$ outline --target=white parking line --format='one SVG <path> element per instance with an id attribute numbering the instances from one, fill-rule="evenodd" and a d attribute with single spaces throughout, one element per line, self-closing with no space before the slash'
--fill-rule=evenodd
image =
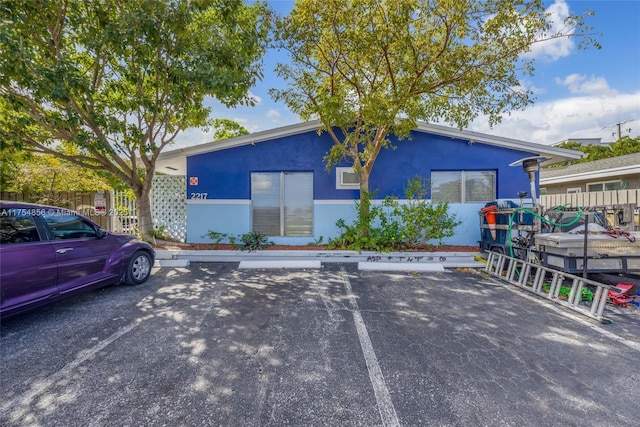
<path id="1" fill-rule="evenodd" d="M 68 376 L 76 368 L 122 336 L 126 334 L 140 324 L 140 322 L 134 322 L 122 328 L 107 338 L 101 341 L 93 347 L 81 353 L 81 355 L 45 379 L 35 383 L 24 393 L 10 401 L 3 404 L 0 408 L 0 418 L 3 418 L 19 406 L 25 406 L 31 404 L 36 397 L 42 394 L 49 388 Z"/>
<path id="2" fill-rule="evenodd" d="M 342 265 L 340 268 L 341 275 L 352 312 L 357 332 L 367 367 L 383 426 L 401 426 L 398 418 L 374 350 L 365 324 L 361 314 L 346 271 Z"/>

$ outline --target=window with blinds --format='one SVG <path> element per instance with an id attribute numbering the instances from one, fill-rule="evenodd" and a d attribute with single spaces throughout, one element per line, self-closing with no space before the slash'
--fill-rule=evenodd
<path id="1" fill-rule="evenodd" d="M 495 200 L 496 196 L 496 175 L 495 171 L 448 171 L 444 172 L 431 172 L 431 200 L 435 202 L 463 203 L 480 202 L 485 202 Z"/>
<path id="2" fill-rule="evenodd" d="M 313 173 L 301 172 L 287 172 L 265 173 L 251 173 L 252 225 L 252 231 L 269 236 L 313 236 Z"/>

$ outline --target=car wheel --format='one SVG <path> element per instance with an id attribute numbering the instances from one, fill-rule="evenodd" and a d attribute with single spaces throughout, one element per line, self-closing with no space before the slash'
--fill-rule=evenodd
<path id="1" fill-rule="evenodd" d="M 126 272 L 125 283 L 129 285 L 136 285 L 141 284 L 149 278 L 151 271 L 151 257 L 146 251 L 137 251 L 130 260 Z"/>

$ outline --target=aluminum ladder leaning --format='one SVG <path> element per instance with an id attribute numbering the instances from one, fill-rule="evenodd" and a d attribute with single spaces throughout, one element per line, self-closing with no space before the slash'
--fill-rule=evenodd
<path id="1" fill-rule="evenodd" d="M 601 322 L 604 320 L 603 314 L 607 300 L 608 290 L 612 287 L 608 285 L 523 260 L 514 258 L 497 252 L 490 252 L 484 271 L 493 276 L 501 279 L 524 290 L 528 291 L 569 309 Z M 582 292 L 586 286 L 595 289 L 592 301 L 583 301 Z M 571 284 L 567 300 L 559 298 L 561 288 L 568 280 Z"/>

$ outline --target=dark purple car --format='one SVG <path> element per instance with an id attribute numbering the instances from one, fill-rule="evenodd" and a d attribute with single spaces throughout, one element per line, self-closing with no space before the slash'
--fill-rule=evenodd
<path id="1" fill-rule="evenodd" d="M 133 285 L 143 283 L 149 278 L 155 255 L 150 245 L 137 239 L 133 236 L 112 234 L 75 212 L 61 208 L 23 203 L 0 201 L 0 317 L 8 317 L 67 297 L 80 292 L 122 282 Z"/>

